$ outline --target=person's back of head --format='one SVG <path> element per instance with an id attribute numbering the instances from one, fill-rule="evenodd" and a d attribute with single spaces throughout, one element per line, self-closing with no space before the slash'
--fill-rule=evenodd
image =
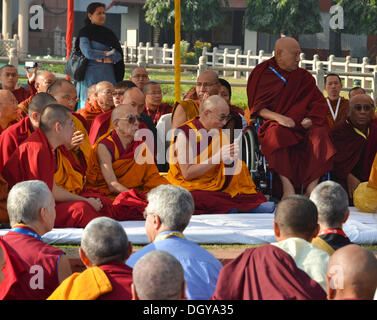
<path id="1" fill-rule="evenodd" d="M 305 196 L 298 195 L 294 195 L 286 198 L 280 202 L 277 206 L 275 213 L 274 227 L 275 235 L 278 241 L 293 237 L 301 238 L 309 242 L 315 237 L 319 230 L 317 209 L 314 203 Z"/>
<path id="2" fill-rule="evenodd" d="M 57 122 L 58 123 L 63 126 L 64 126 L 69 119 L 72 119 L 72 115 L 69 109 L 68 110 L 65 106 L 55 103 L 46 106 L 43 111 L 41 115 L 40 124 L 40 129 L 45 133 L 51 132 L 54 128 Z"/>
<path id="3" fill-rule="evenodd" d="M 329 300 L 359 299 L 362 300 L 372 300 L 377 288 L 377 260 L 372 252 L 355 244 L 350 244 L 339 249 L 334 252 L 329 261 L 327 276 L 327 296 Z"/>
<path id="4" fill-rule="evenodd" d="M 59 91 L 64 84 L 70 85 L 74 85 L 71 82 L 66 79 L 57 79 L 56 81 L 49 86 L 46 92 L 53 96 Z"/>
<path id="5" fill-rule="evenodd" d="M 191 193 L 185 189 L 177 186 L 169 185 L 160 185 L 149 192 L 147 196 L 148 204 L 146 208 L 146 212 L 158 215 L 162 224 L 168 229 L 183 232 L 189 222 L 194 211 L 194 202 Z"/>
<path id="6" fill-rule="evenodd" d="M 345 222 L 348 217 L 349 213 L 348 206 L 349 205 L 348 196 L 346 192 L 341 185 L 333 181 L 324 181 L 316 186 L 313 190 L 310 196 L 310 200 L 313 201 L 317 208 L 318 212 L 318 221 L 322 227 L 339 228 Z"/>
<path id="7" fill-rule="evenodd" d="M 122 226 L 116 221 L 107 217 L 98 217 L 89 222 L 83 232 L 80 251 L 81 258 L 86 266 L 98 266 L 114 262 L 119 262 L 124 263 L 127 258 L 130 254 L 132 250 L 132 245 L 128 240 L 127 234 Z"/>
<path id="8" fill-rule="evenodd" d="M 43 92 L 39 93 L 37 93 L 31 100 L 29 104 L 28 111 L 29 116 L 30 116 L 35 112 L 39 114 L 41 114 L 47 105 L 51 104 L 56 103 L 56 99 L 51 95 L 47 93 Z"/>
<path id="9" fill-rule="evenodd" d="M 7 209 L 11 226 L 12 225 L 23 223 L 29 225 L 33 225 L 39 221 L 42 208 L 48 209 L 50 207 L 53 196 L 46 183 L 38 180 L 30 180 L 17 183 L 13 186 L 8 195 L 7 204 Z M 51 230 L 54 225 L 52 221 Z M 55 220 L 55 215 L 54 217 L 53 221 Z"/>
<path id="10" fill-rule="evenodd" d="M 166 251 L 155 250 L 148 253 L 138 260 L 133 269 L 133 281 L 132 288 L 133 300 L 172 300 L 185 299 L 185 284 L 183 268 L 178 260 Z"/>

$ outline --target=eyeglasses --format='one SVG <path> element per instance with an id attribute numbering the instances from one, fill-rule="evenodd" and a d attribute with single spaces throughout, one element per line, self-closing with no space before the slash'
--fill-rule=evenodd
<path id="1" fill-rule="evenodd" d="M 143 122 L 143 120 L 142 116 L 138 115 L 130 115 L 124 118 L 118 118 L 118 120 L 126 120 L 130 123 L 128 124 L 134 124 L 136 120 L 139 122 Z"/>
<path id="2" fill-rule="evenodd" d="M 115 91 L 111 93 L 113 94 L 111 95 L 115 96 L 119 96 L 123 95 L 125 91 Z"/>
<path id="3" fill-rule="evenodd" d="M 146 94 L 147 95 L 162 95 L 162 92 L 160 91 L 153 91 Z"/>
<path id="4" fill-rule="evenodd" d="M 220 122 L 226 121 L 227 122 L 232 118 L 231 114 L 225 115 L 223 114 L 219 116 L 216 116 Z M 207 110 L 212 113 L 214 113 L 210 110 Z"/>
<path id="5" fill-rule="evenodd" d="M 208 87 L 212 86 L 216 84 L 215 82 L 206 82 L 200 83 L 202 82 L 197 82 L 196 85 L 198 87 Z"/>
<path id="6" fill-rule="evenodd" d="M 362 112 L 362 109 L 366 112 L 370 111 L 373 107 L 374 106 L 368 105 L 364 105 L 356 104 L 354 107 L 354 109 L 360 112 L 361 110 Z"/>
<path id="7" fill-rule="evenodd" d="M 133 76 L 132 77 L 132 78 L 141 79 L 148 79 L 148 75 L 144 75 L 138 74 Z"/>

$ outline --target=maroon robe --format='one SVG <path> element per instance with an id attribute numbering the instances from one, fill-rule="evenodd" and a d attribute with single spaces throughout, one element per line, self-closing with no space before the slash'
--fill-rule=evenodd
<path id="1" fill-rule="evenodd" d="M 14 95 L 16 98 L 18 103 L 20 103 L 27 99 L 31 96 L 36 94 L 37 92 L 37 91 L 34 85 L 36 83 L 34 82 L 30 83 L 29 80 L 27 83 L 29 87 L 30 90 L 28 90 L 23 87 L 18 87 L 11 91 Z"/>
<path id="2" fill-rule="evenodd" d="M 110 110 L 106 112 L 98 115 L 94 118 L 94 119 L 91 125 L 89 133 L 89 140 L 92 145 L 94 145 L 98 138 L 108 132 L 110 126 L 111 120 L 111 115 L 113 110 Z"/>
<path id="3" fill-rule="evenodd" d="M 280 69 L 273 57 L 257 66 L 249 76 L 247 88 L 248 100 L 251 116 L 255 116 L 260 110 L 265 108 L 293 119 L 295 123 L 295 128 L 287 128 L 274 121 L 268 120 L 263 123 L 258 134 L 262 152 L 266 158 L 271 171 L 287 177 L 296 188 L 307 185 L 314 180 L 320 177 L 332 169 L 332 158 L 336 152 L 329 138 L 329 128 L 327 120 L 327 113 L 328 107 L 324 97 L 317 87 L 313 76 L 301 67 L 291 73 Z M 305 117 L 312 120 L 313 124 L 307 131 L 301 126 L 301 122 Z M 271 65 L 282 77 L 286 79 L 286 83 L 269 68 Z"/>
<path id="4" fill-rule="evenodd" d="M 5 278 L 0 285 L 0 300 L 28 299 L 31 299 L 32 297 L 30 290 L 28 290 L 29 284 L 19 280 L 23 277 L 28 274 L 27 266 L 19 257 L 13 248 L 3 240 L 3 237 L 0 237 L 0 246 L 4 254 L 5 263 L 3 271 Z"/>
<path id="5" fill-rule="evenodd" d="M 332 172 L 332 178 L 343 186 L 344 190 L 348 190 L 347 183 L 347 176 L 351 173 L 362 182 L 368 181 L 374 158 L 377 151 L 377 119 L 374 119 L 369 126 L 369 135 L 366 140 L 359 134 L 355 132 L 354 128 L 348 118 L 346 121 L 335 125 L 330 132 L 330 136 L 337 152 L 334 158 L 334 168 Z"/>
<path id="6" fill-rule="evenodd" d="M 273 245 L 268 244 L 260 247 L 247 249 L 238 257 L 223 267 L 220 272 L 215 290 L 211 299 L 214 300 L 326 300 L 326 294 L 322 287 L 305 272 L 298 268 L 292 257 L 287 253 L 281 249 Z"/>
<path id="7" fill-rule="evenodd" d="M 162 103 L 162 104 L 158 106 L 158 108 L 154 111 L 149 108 L 148 108 L 147 104 L 145 107 L 145 111 L 152 119 L 154 124 L 157 125 L 158 122 L 162 115 L 167 114 L 172 112 L 172 107 L 170 104 L 166 103 Z"/>
<path id="8" fill-rule="evenodd" d="M 112 287 L 112 291 L 100 296 L 97 300 L 131 300 L 132 298 L 131 288 L 132 280 L 132 269 L 124 263 L 115 262 L 99 266 L 100 269 L 103 270 L 111 283 Z"/>
<path id="9" fill-rule="evenodd" d="M 42 282 L 34 281 L 32 278 L 36 275 L 36 271 L 32 271 L 34 266 L 38 266 L 43 268 L 43 272 L 38 272 L 43 278 L 43 284 L 41 287 L 37 286 L 27 286 L 31 300 L 44 300 L 48 298 L 55 289 L 59 286 L 58 271 L 58 263 L 61 256 L 65 253 L 61 250 L 43 242 L 43 241 L 32 236 L 16 232 L 10 230 L 3 238 L 6 243 L 15 251 L 19 258 L 25 263 L 27 271 L 19 279 L 19 281 L 28 284 L 36 282 L 36 284 L 41 284 Z M 20 297 L 25 295 L 24 288 L 17 290 L 15 290 L 13 299 L 22 299 Z M 29 230 L 35 232 L 30 228 L 23 225 L 22 229 Z"/>
<path id="10" fill-rule="evenodd" d="M 34 131 L 33 127 L 29 118 L 30 117 L 26 117 L 19 122 L 11 126 L 4 130 L 5 134 L 0 135 L 0 172 L 10 157 L 20 144 L 26 140 Z"/>

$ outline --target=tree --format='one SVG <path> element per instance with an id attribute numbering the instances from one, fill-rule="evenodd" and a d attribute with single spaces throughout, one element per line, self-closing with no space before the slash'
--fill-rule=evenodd
<path id="1" fill-rule="evenodd" d="M 186 31 L 191 31 L 196 32 L 202 30 L 209 30 L 219 25 L 223 20 L 223 15 L 221 10 L 224 0 L 185 0 L 181 2 L 182 29 Z M 174 5 L 174 0 L 147 0 L 144 6 L 146 22 L 152 26 L 152 27 L 162 29 L 174 26 L 174 18 L 175 14 Z M 228 5 L 228 0 L 226 0 L 226 5 Z"/>
<path id="2" fill-rule="evenodd" d="M 299 34 L 312 34 L 322 32 L 323 29 L 320 23 L 320 10 L 318 0 L 248 0 L 248 6 L 245 13 L 246 25 L 246 29 L 273 34 L 280 34 L 291 35 L 297 39 Z"/>

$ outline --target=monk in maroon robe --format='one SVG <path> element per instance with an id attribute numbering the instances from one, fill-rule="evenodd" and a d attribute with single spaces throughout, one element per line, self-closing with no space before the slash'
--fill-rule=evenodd
<path id="1" fill-rule="evenodd" d="M 330 132 L 330 136 L 337 152 L 334 158 L 334 168 L 332 172 L 332 178 L 343 186 L 348 193 L 351 200 L 353 197 L 353 192 L 361 182 L 368 181 L 374 158 L 377 151 L 377 119 L 374 119 L 374 112 L 375 108 L 374 103 L 370 96 L 363 94 L 359 94 L 351 98 L 348 114 L 346 121 L 335 125 Z"/>
<path id="2" fill-rule="evenodd" d="M 145 95 L 145 112 L 153 119 L 153 123 L 156 125 L 162 115 L 167 114 L 172 112 L 172 107 L 170 104 L 162 102 L 162 93 L 160 85 L 156 82 L 151 81 L 144 85 L 143 92 Z"/>
<path id="3" fill-rule="evenodd" d="M 270 170 L 279 175 L 282 183 L 284 197 L 294 194 L 296 188 L 305 187 L 307 196 L 317 184 L 320 177 L 332 169 L 332 160 L 335 150 L 329 138 L 328 133 L 327 113 L 328 107 L 322 93 L 317 87 L 314 79 L 310 73 L 298 67 L 299 57 L 301 50 L 297 41 L 292 38 L 281 38 L 276 44 L 274 57 L 258 65 L 249 76 L 247 88 L 248 100 L 251 116 L 259 115 L 265 120 L 258 134 L 262 152 L 266 158 Z"/>
<path id="4" fill-rule="evenodd" d="M 18 147 L 22 143 L 39 127 L 39 123 L 40 115 L 44 109 L 48 104 L 56 102 L 56 100 L 50 95 L 46 93 L 40 93 L 35 95 L 29 105 L 28 110 L 28 117 L 24 118 L 20 121 L 4 130 L 4 134 L 0 136 L 0 172 L 13 153 Z"/>
<path id="5" fill-rule="evenodd" d="M 54 175 L 56 168 L 56 164 L 55 149 L 61 145 L 69 143 L 72 140 L 73 126 L 72 114 L 62 105 L 49 105 L 45 109 L 41 116 L 40 128 L 32 134 L 14 152 L 4 167 L 2 173 L 4 178 L 8 183 L 10 188 L 18 182 L 28 180 L 41 180 L 45 182 L 53 193 L 56 201 L 56 214 L 55 227 L 84 227 L 88 222 L 94 218 L 102 215 L 113 216 L 113 207 L 111 201 L 97 192 L 83 190 L 83 194 L 77 195 L 57 186 L 55 182 Z"/>

